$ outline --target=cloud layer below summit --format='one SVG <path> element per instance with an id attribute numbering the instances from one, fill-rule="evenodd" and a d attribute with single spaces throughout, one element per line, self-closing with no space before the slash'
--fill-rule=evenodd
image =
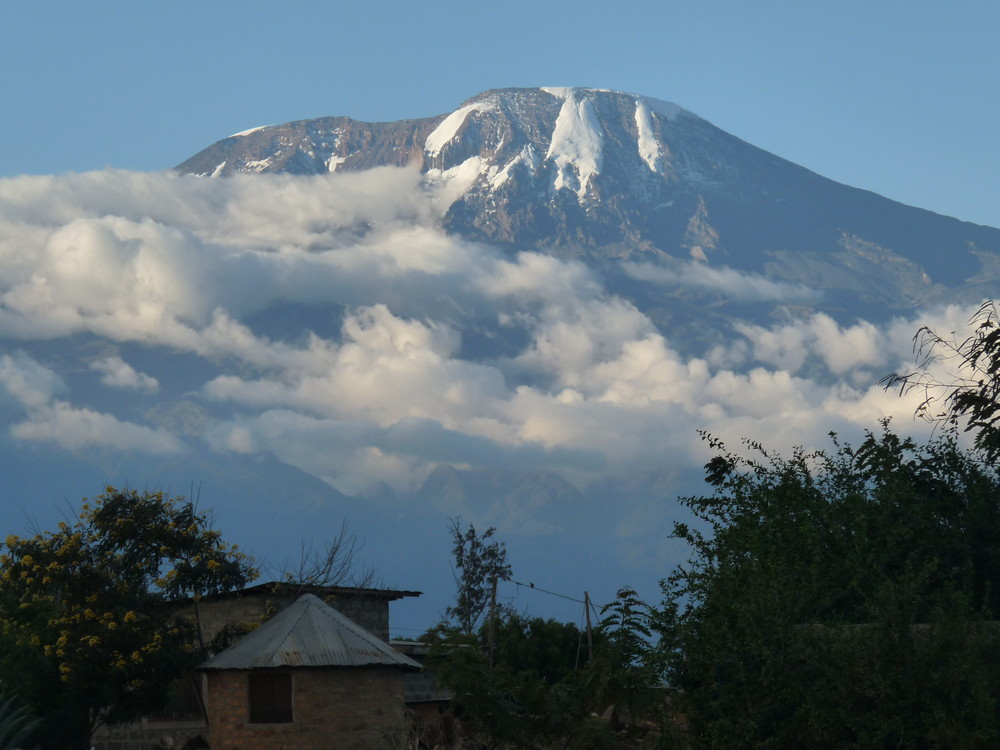
<path id="1" fill-rule="evenodd" d="M 162 456 L 207 449 L 221 454 L 266 452 L 349 493 L 363 493 L 382 481 L 403 493 L 417 487 L 436 464 L 517 469 L 551 468 L 573 481 L 653 470 L 668 460 L 697 466 L 705 459 L 695 431 L 704 428 L 731 441 L 750 435 L 778 448 L 818 443 L 831 428 L 853 435 L 894 413 L 902 429 L 924 429 L 911 421 L 916 395 L 902 399 L 873 385 L 882 374 L 912 364 L 912 335 L 924 323 L 948 332 L 963 327 L 972 310 L 946 307 L 881 327 L 862 321 L 845 328 L 823 314 L 769 328 L 746 323 L 726 333 L 726 344 L 687 358 L 630 302 L 607 293 L 602 279 L 581 263 L 527 252 L 514 255 L 447 236 L 437 227 L 444 204 L 413 169 L 381 169 L 363 173 L 316 177 L 260 176 L 213 180 L 162 173 L 107 172 L 0 180 L 0 398 L 15 413 L 10 438 L 77 451 L 86 445 Z M 657 284 L 711 289 L 733 300 L 818 300 L 816 291 L 693 262 L 669 270 L 632 263 L 624 273 Z M 194 357 L 202 374 L 193 388 L 172 386 L 172 357 Z M 102 345 L 75 349 L 73 357 L 53 355 L 50 341 L 89 336 Z M 306 324 L 269 326 L 261 321 L 293 306 Z M 182 422 L 154 418 L 155 413 L 194 408 L 200 417 Z M 128 412 L 107 393 L 128 394 Z M 482 351 L 468 354 L 473 338 Z"/>

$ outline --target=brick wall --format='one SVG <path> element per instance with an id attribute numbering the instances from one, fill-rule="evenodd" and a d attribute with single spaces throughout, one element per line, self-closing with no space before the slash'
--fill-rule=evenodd
<path id="1" fill-rule="evenodd" d="M 293 722 L 286 724 L 249 724 L 248 719 L 248 671 L 213 671 L 208 674 L 209 741 L 213 750 L 273 750 L 278 747 L 288 750 L 363 750 L 401 747 L 405 730 L 402 682 L 402 672 L 391 668 L 334 668 L 322 670 L 306 669 L 293 671 Z"/>
<path id="2" fill-rule="evenodd" d="M 151 748 L 166 747 L 181 748 L 189 741 L 200 735 L 206 738 L 208 730 L 205 722 L 192 722 L 188 723 L 172 722 L 169 725 L 143 721 L 126 727 L 100 727 L 92 738 L 92 747 L 96 750 L 147 750 Z"/>
<path id="3" fill-rule="evenodd" d="M 265 615 L 270 616 L 290 605 L 299 598 L 301 591 L 291 588 L 286 588 L 273 593 L 258 590 L 224 598 L 204 600 L 199 604 L 203 638 L 207 644 L 224 626 L 240 623 L 259 623 Z M 384 641 L 389 641 L 389 605 L 387 599 L 373 596 L 344 594 L 346 595 L 320 596 L 324 601 Z M 195 608 L 191 605 L 179 611 L 180 616 L 193 616 Z"/>

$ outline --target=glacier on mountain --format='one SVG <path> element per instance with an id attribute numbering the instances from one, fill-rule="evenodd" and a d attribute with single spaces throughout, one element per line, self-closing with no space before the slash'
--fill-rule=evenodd
<path id="1" fill-rule="evenodd" d="M 566 98 L 555 123 L 550 145 L 545 158 L 554 162 L 557 170 L 553 185 L 555 190 L 566 188 L 573 190 L 581 200 L 585 197 L 592 178 L 600 172 L 603 166 L 603 150 L 604 132 L 591 101 L 585 98 L 579 100 L 571 93 Z"/>
<path id="2" fill-rule="evenodd" d="M 425 155 L 431 158 L 439 156 L 444 147 L 454 139 L 470 114 L 474 112 L 490 112 L 493 108 L 488 103 L 479 102 L 462 107 L 448 115 L 426 139 L 424 145 Z"/>
<path id="3" fill-rule="evenodd" d="M 656 138 L 652 116 L 649 107 L 643 100 L 636 100 L 635 119 L 638 136 L 637 144 L 640 156 L 652 172 L 659 174 L 663 172 L 663 156 L 661 147 Z"/>

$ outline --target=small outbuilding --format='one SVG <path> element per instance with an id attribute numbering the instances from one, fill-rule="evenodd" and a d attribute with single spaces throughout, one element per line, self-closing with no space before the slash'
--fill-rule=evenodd
<path id="1" fill-rule="evenodd" d="M 306 594 L 236 643 L 203 663 L 198 669 L 207 675 L 206 706 L 210 744 L 213 750 L 271 750 L 279 746 L 285 750 L 349 750 L 399 746 L 405 730 L 403 673 L 420 669 L 420 665 L 312 594 Z"/>

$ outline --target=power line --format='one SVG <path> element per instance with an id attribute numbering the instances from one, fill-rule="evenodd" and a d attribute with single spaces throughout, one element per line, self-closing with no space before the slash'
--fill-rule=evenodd
<path id="1" fill-rule="evenodd" d="M 584 600 L 563 594 L 562 594 L 537 587 L 534 583 L 525 584 L 517 581 L 511 580 L 515 585 L 544 593 L 581 604 L 587 604 Z"/>
<path id="2" fill-rule="evenodd" d="M 571 596 L 551 591 L 538 587 L 532 582 L 526 584 L 513 580 L 510 581 L 517 586 L 530 589 L 580 604 L 584 605 L 584 613 L 586 620 L 586 633 L 588 644 L 588 659 L 593 659 L 593 651 L 592 634 L 590 616 L 590 611 L 592 608 L 596 616 L 597 611 L 590 599 L 589 594 L 585 591 L 584 593 L 585 599 L 581 600 Z M 577 668 L 579 664 L 579 652 L 582 645 L 583 632 L 581 632 L 578 642 L 577 653 Z"/>

